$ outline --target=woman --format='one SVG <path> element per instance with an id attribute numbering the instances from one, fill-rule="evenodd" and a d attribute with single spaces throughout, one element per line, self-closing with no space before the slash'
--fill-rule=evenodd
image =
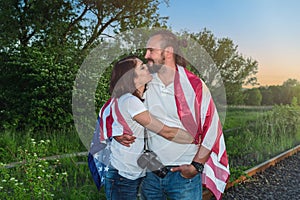
<path id="1" fill-rule="evenodd" d="M 122 141 L 118 141 L 119 136 L 114 136 L 111 145 L 111 158 L 108 172 L 106 172 L 104 185 L 107 199 L 119 200 L 122 199 L 137 199 L 138 189 L 144 175 L 146 171 L 137 165 L 137 160 L 143 151 L 144 149 L 144 131 L 145 127 L 155 132 L 169 140 L 172 140 L 179 143 L 192 143 L 194 139 L 190 134 L 178 128 L 168 127 L 155 118 L 148 112 L 143 103 L 143 94 L 146 88 L 146 84 L 152 79 L 152 75 L 150 74 L 146 65 L 141 60 L 134 56 L 129 56 L 119 61 L 114 65 L 111 77 L 110 88 L 110 92 L 113 100 L 114 114 L 120 119 L 119 125 L 121 126 L 119 134 L 121 136 L 127 131 L 125 134 L 131 134 L 135 136 L 135 140 L 133 143 L 124 145 Z"/>

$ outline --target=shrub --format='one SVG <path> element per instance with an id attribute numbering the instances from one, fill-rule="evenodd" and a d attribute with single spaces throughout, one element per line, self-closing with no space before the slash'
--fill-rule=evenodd
<path id="1" fill-rule="evenodd" d="M 0 183 L 0 199 L 54 199 L 55 193 L 61 186 L 64 181 L 66 181 L 67 176 L 66 172 L 59 173 L 57 169 L 60 164 L 60 160 L 51 161 L 51 162 L 41 158 L 46 155 L 47 150 L 50 140 L 41 140 L 37 142 L 32 138 L 31 143 L 28 149 L 20 147 L 18 149 L 17 156 L 21 163 L 21 164 L 14 167 L 8 168 L 6 164 L 1 163 L 0 170 L 0 179 L 2 180 Z"/>

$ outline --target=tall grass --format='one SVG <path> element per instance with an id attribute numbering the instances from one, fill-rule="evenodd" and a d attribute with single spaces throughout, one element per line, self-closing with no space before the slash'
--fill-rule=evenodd
<path id="1" fill-rule="evenodd" d="M 226 133 L 225 136 L 227 151 L 231 168 L 235 171 L 243 170 L 251 167 L 269 159 L 282 152 L 291 148 L 300 143 L 300 126 L 298 125 L 300 120 L 300 111 L 299 107 L 283 106 L 276 106 L 270 111 L 268 111 L 258 117 L 254 120 L 248 120 L 248 125 L 240 128 L 231 132 Z M 237 174 L 233 174 L 233 178 L 236 178 Z"/>
<path id="2" fill-rule="evenodd" d="M 16 154 L 18 147 L 22 146 L 24 148 L 28 148 L 31 143 L 31 139 L 35 139 L 36 141 L 43 140 L 50 140 L 51 142 L 48 147 L 48 151 L 46 152 L 46 156 L 49 156 L 59 154 L 79 152 L 84 151 L 88 151 L 82 143 L 75 129 L 68 129 L 66 130 L 60 130 L 50 131 L 46 130 L 39 132 L 23 131 L 7 130 L 1 133 L 0 134 L 0 152 L 1 156 L 0 158 L 0 162 L 15 162 L 19 161 Z"/>
<path id="3" fill-rule="evenodd" d="M 50 141 L 49 139 L 38 141 L 32 138 L 27 140 L 28 135 L 22 142 L 21 146 L 16 145 L 13 140 L 7 140 L 18 149 L 14 153 L 15 159 L 22 162 L 20 163 L 8 168 L 7 162 L 11 160 L 9 157 L 6 161 L 1 156 L 0 169 L 0 199 L 59 199 L 105 199 L 104 193 L 103 191 L 99 192 L 94 184 L 87 165 L 87 156 L 75 157 L 68 157 L 61 159 L 50 160 L 44 159 L 47 155 L 52 153 L 49 150 L 59 144 L 61 142 Z M 5 137 L 5 141 L 9 135 L 7 132 Z M 13 137 L 18 133 L 14 133 Z M 2 149 L 9 149 L 6 147 Z"/>
<path id="4" fill-rule="evenodd" d="M 226 133 L 226 130 L 231 129 L 238 129 L 243 127 L 248 126 L 250 121 L 254 121 L 261 116 L 265 114 L 269 111 L 272 110 L 272 106 L 263 106 L 259 107 L 249 106 L 228 106 L 226 114 L 225 124 L 223 126 L 223 131 L 224 129 Z"/>

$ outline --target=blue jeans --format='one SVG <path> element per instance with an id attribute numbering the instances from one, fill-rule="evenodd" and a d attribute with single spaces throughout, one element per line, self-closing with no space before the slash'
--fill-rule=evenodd
<path id="1" fill-rule="evenodd" d="M 146 176 L 143 180 L 141 184 L 141 196 L 143 200 L 167 200 L 167 196 L 169 200 L 202 200 L 202 179 L 201 174 L 197 174 L 196 176 L 191 179 L 187 179 L 183 177 L 179 172 L 168 172 L 165 178 L 160 178 L 152 172 L 147 172 Z"/>
<path id="2" fill-rule="evenodd" d="M 131 180 L 124 177 L 118 174 L 118 170 L 110 168 L 105 174 L 105 178 L 104 183 L 106 198 L 108 200 L 136 200 L 138 195 L 139 187 L 140 184 L 143 178 L 140 178 L 135 180 Z"/>

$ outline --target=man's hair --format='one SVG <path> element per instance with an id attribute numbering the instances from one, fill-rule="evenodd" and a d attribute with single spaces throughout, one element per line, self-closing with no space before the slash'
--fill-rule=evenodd
<path id="1" fill-rule="evenodd" d="M 161 29 L 163 30 L 159 30 L 150 35 L 150 38 L 154 36 L 160 36 L 160 48 L 163 49 L 167 48 L 168 47 L 172 47 L 174 52 L 175 62 L 177 64 L 181 66 L 186 67 L 187 63 L 181 52 L 180 47 L 186 47 L 186 42 L 179 40 L 177 36 L 170 31 L 169 30 Z"/>

